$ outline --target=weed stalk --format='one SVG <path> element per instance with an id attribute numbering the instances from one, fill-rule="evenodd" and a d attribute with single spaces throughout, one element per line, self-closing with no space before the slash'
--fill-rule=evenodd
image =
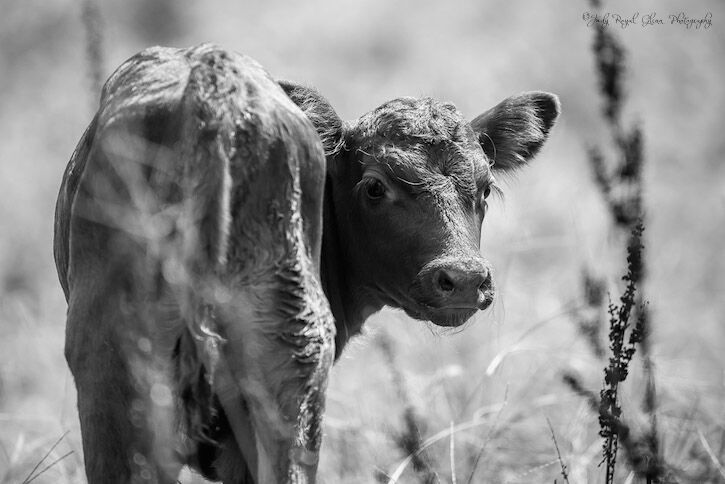
<path id="1" fill-rule="evenodd" d="M 609 357 L 604 372 L 604 384 L 598 396 L 587 390 L 574 374 L 565 375 L 564 380 L 573 390 L 586 398 L 592 408 L 598 412 L 607 484 L 614 482 L 618 449 L 622 449 L 629 465 L 638 477 L 650 482 L 663 482 L 666 467 L 662 458 L 657 429 L 656 409 L 657 405 L 654 372 L 650 349 L 650 316 L 643 290 L 646 274 L 644 245 L 642 239 L 645 223 L 643 192 L 644 141 L 641 126 L 635 122 L 629 129 L 623 126 L 622 111 L 625 101 L 624 78 L 626 70 L 626 50 L 606 26 L 598 23 L 595 27 L 594 41 L 592 45 L 602 101 L 602 115 L 612 137 L 612 148 L 618 159 L 616 163 L 608 162 L 602 150 L 596 146 L 588 148 L 588 158 L 595 182 L 609 211 L 614 229 L 626 237 L 627 270 L 624 276 L 625 288 L 617 305 L 610 301 L 607 311 L 609 318 Z M 648 416 L 648 427 L 636 438 L 623 417 L 619 399 L 620 385 L 627 377 L 630 363 L 638 346 L 641 351 L 646 382 L 641 410 Z M 583 283 L 586 302 L 590 310 L 588 319 L 581 319 L 579 326 L 595 354 L 600 357 L 604 354 L 597 338 L 598 329 L 602 324 L 593 314 L 602 314 L 603 296 L 606 285 L 602 279 L 595 277 L 590 269 L 585 269 Z M 600 0 L 589 0 L 594 9 L 601 10 Z"/>

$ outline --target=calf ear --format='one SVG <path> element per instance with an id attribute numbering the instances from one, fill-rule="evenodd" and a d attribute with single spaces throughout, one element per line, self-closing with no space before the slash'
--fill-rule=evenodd
<path id="1" fill-rule="evenodd" d="M 527 92 L 507 99 L 474 119 L 471 124 L 485 153 L 491 161 L 493 170 L 509 172 L 522 166 L 536 155 L 546 140 L 551 129 L 560 113 L 560 104 L 557 96 L 543 92 Z"/>
<path id="2" fill-rule="evenodd" d="M 327 157 L 339 151 L 343 146 L 343 123 L 331 105 L 316 89 L 300 85 L 290 81 L 282 80 L 277 81 L 287 95 L 304 113 L 312 123 L 321 139 Z"/>

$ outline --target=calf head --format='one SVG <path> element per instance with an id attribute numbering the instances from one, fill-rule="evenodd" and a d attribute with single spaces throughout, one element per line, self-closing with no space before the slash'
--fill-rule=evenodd
<path id="1" fill-rule="evenodd" d="M 555 95 L 539 92 L 527 93 L 509 98 L 469 122 L 452 105 L 429 99 L 402 98 L 390 101 L 350 123 L 343 123 L 326 100 L 314 90 L 283 81 L 282 87 L 314 124 L 323 142 L 327 156 L 327 216 L 333 217 L 346 286 L 353 294 L 350 305 L 375 309 L 388 305 L 402 309 L 413 318 L 430 321 L 441 326 L 459 326 L 478 310 L 487 308 L 493 300 L 494 288 L 489 264 L 480 252 L 481 226 L 487 211 L 489 194 L 497 190 L 495 175 L 520 168 L 540 150 L 559 113 L 559 102 Z"/>

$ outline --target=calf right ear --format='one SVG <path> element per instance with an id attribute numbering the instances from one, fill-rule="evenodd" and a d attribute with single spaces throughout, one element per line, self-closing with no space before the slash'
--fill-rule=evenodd
<path id="1" fill-rule="evenodd" d="M 560 104 L 557 96 L 544 92 L 528 92 L 507 98 L 469 123 L 477 135 L 484 152 L 491 162 L 493 171 L 510 171 L 521 167 L 536 155 L 548 137 L 549 133 L 560 113 Z"/>
<path id="2" fill-rule="evenodd" d="M 290 81 L 279 80 L 278 83 L 289 97 L 303 112 L 312 123 L 321 139 L 326 156 L 329 156 L 341 150 L 344 144 L 343 133 L 343 123 L 331 105 L 316 89 L 300 85 Z"/>

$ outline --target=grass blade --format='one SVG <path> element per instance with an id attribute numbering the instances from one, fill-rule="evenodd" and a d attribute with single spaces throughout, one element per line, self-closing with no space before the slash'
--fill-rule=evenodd
<path id="1" fill-rule="evenodd" d="M 57 459 L 52 462 L 45 467 L 38 473 L 28 480 L 23 482 L 23 484 L 28 484 L 44 473 L 55 465 L 69 456 L 75 452 L 71 450 Z"/>
<path id="2" fill-rule="evenodd" d="M 38 476 L 33 477 L 34 473 L 47 458 L 57 446 L 69 432 L 68 430 L 62 434 L 45 454 L 41 459 L 33 468 L 26 478 L 23 480 L 23 484 L 27 484 Z"/>
<path id="3" fill-rule="evenodd" d="M 567 467 L 564 463 L 562 459 L 558 445 L 553 427 L 548 417 L 547 416 L 546 420 L 550 430 L 552 439 L 556 450 L 557 456 L 561 469 L 561 473 L 566 483 L 569 484 L 569 481 L 567 471 Z"/>
<path id="4" fill-rule="evenodd" d="M 451 484 L 457 484 L 456 474 L 455 469 L 455 454 L 454 423 L 452 420 L 450 423 L 450 457 L 451 479 Z"/>
<path id="5" fill-rule="evenodd" d="M 697 432 L 701 444 L 715 466 L 722 477 L 725 479 L 725 469 L 716 456 L 703 433 L 702 434 L 702 430 L 698 427 Z"/>

